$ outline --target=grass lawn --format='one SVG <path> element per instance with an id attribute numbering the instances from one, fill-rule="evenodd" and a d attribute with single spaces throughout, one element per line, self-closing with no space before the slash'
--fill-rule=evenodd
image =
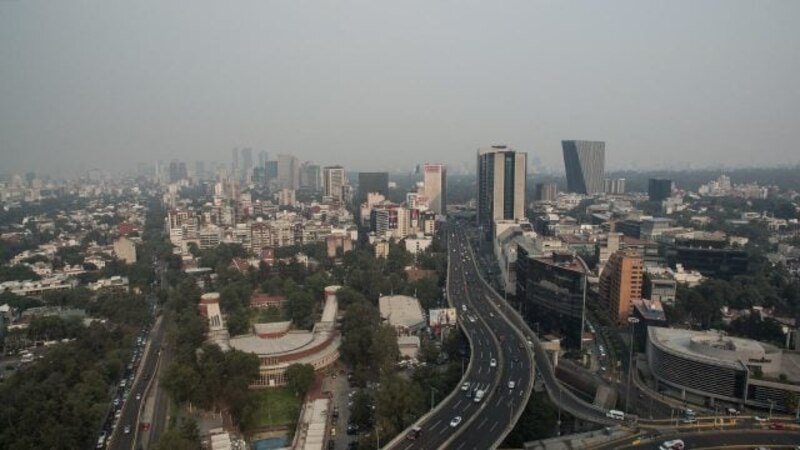
<path id="1" fill-rule="evenodd" d="M 270 308 L 261 310 L 252 309 L 250 316 L 251 321 L 251 325 L 257 323 L 268 323 L 279 322 L 287 320 L 284 313 L 281 309 L 275 308 Z"/>
<path id="2" fill-rule="evenodd" d="M 277 426 L 284 425 L 289 426 L 293 425 L 297 422 L 301 406 L 301 399 L 287 388 L 268 388 L 252 392 L 258 400 L 258 407 L 253 416 L 253 427 Z"/>

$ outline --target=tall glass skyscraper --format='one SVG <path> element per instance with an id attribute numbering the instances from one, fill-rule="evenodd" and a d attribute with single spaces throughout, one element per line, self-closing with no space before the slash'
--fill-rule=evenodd
<path id="1" fill-rule="evenodd" d="M 505 146 L 479 147 L 477 160 L 478 172 L 478 193 L 477 197 L 478 207 L 477 221 L 490 238 L 495 220 L 525 219 L 525 199 L 527 168 L 527 152 L 518 152 Z"/>
<path id="2" fill-rule="evenodd" d="M 567 191 L 572 193 L 591 194 L 604 192 L 604 167 L 605 143 L 601 141 L 564 140 L 562 145 L 567 181 Z"/>

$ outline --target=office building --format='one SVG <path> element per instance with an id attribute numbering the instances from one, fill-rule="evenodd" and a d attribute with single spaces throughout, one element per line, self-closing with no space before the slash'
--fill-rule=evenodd
<path id="1" fill-rule="evenodd" d="M 611 255 L 600 276 L 600 298 L 602 305 L 606 307 L 612 319 L 619 323 L 625 323 L 631 312 L 633 299 L 642 299 L 643 271 L 643 260 L 640 254 L 633 250 L 621 250 Z"/>
<path id="2" fill-rule="evenodd" d="M 616 195 L 620 195 L 625 193 L 625 186 L 626 182 L 625 178 L 605 178 L 604 183 L 604 192 L 607 194 Z"/>
<path id="3" fill-rule="evenodd" d="M 521 220 L 525 218 L 525 201 L 527 166 L 527 152 L 518 152 L 506 146 L 496 146 L 479 148 L 477 157 L 478 175 L 477 213 L 478 226 L 482 227 L 487 239 L 493 235 L 492 228 L 495 220 Z"/>
<path id="4" fill-rule="evenodd" d="M 261 169 L 266 168 L 266 166 L 268 159 L 268 152 L 261 150 L 263 151 L 259 151 L 258 156 L 258 167 L 263 168 Z"/>
<path id="5" fill-rule="evenodd" d="M 169 167 L 169 179 L 170 183 L 174 183 L 184 179 L 188 178 L 186 163 L 175 160 L 171 160 Z"/>
<path id="6" fill-rule="evenodd" d="M 338 166 L 323 167 L 323 190 L 325 196 L 341 202 L 343 199 L 343 188 L 347 182 L 345 170 L 342 166 Z"/>
<path id="7" fill-rule="evenodd" d="M 206 180 L 206 173 L 205 162 L 199 160 L 195 161 L 194 168 L 194 179 L 198 181 Z"/>
<path id="8" fill-rule="evenodd" d="M 269 159 L 266 163 L 265 174 L 267 182 L 271 180 L 276 180 L 278 175 L 278 161 L 269 161 Z"/>
<path id="9" fill-rule="evenodd" d="M 239 170 L 239 150 L 238 148 L 234 148 L 233 150 L 232 148 L 232 158 L 231 173 L 235 175 L 236 174 L 238 174 Z"/>
<path id="10" fill-rule="evenodd" d="M 569 193 L 589 194 L 602 193 L 604 189 L 604 177 L 605 143 L 601 141 L 564 140 L 562 145 L 567 181 L 567 189 Z"/>
<path id="11" fill-rule="evenodd" d="M 647 331 L 648 327 L 668 327 L 669 325 L 662 303 L 659 300 L 646 299 L 633 299 L 632 315 L 639 320 L 634 327 L 633 332 L 634 332 L 635 352 L 641 352 L 645 351 L 647 343 Z"/>
<path id="12" fill-rule="evenodd" d="M 304 163 L 301 167 L 300 174 L 300 187 L 314 192 L 321 191 L 323 186 L 321 166 L 308 163 Z"/>
<path id="13" fill-rule="evenodd" d="M 798 355 L 784 351 L 772 345 L 748 339 L 732 337 L 718 331 L 697 331 L 651 326 L 647 328 L 647 359 L 650 370 L 656 380 L 659 391 L 700 404 L 712 405 L 720 401 L 729 404 L 793 413 L 797 410 L 794 401 L 800 394 L 800 378 L 796 369 L 800 364 Z M 781 374 L 787 378 L 781 381 Z"/>
<path id="14" fill-rule="evenodd" d="M 586 276 L 591 272 L 582 258 L 571 253 L 559 252 L 552 252 L 550 256 L 537 256 L 537 250 L 527 243 L 519 243 L 517 248 L 516 271 L 516 295 L 522 306 L 526 318 L 531 324 L 536 323 L 540 333 L 553 333 L 562 338 L 565 346 L 569 348 L 580 348 L 587 291 Z"/>
<path id="15" fill-rule="evenodd" d="M 378 193 L 387 198 L 389 189 L 388 172 L 360 172 L 358 175 L 358 197 L 356 201 L 358 205 L 367 200 L 367 194 L 372 193 Z"/>
<path id="16" fill-rule="evenodd" d="M 648 189 L 649 201 L 654 202 L 660 202 L 665 200 L 671 196 L 673 186 L 673 182 L 669 179 L 651 178 L 648 182 Z"/>
<path id="17" fill-rule="evenodd" d="M 555 201 L 557 196 L 557 185 L 553 184 L 537 183 L 535 186 L 534 201 Z"/>
<path id="18" fill-rule="evenodd" d="M 285 188 L 297 189 L 299 186 L 299 166 L 297 158 L 291 155 L 283 154 L 279 154 L 277 161 L 277 182 Z"/>
<path id="19" fill-rule="evenodd" d="M 441 215 L 446 214 L 446 169 L 445 165 L 441 164 L 426 163 L 424 166 L 424 193 L 428 201 L 429 210 Z"/>
<path id="20" fill-rule="evenodd" d="M 688 271 L 696 271 L 704 276 L 726 278 L 747 273 L 749 265 L 747 250 L 728 246 L 727 241 L 715 242 L 710 239 L 701 240 L 693 239 L 676 239 L 674 247 L 667 248 L 667 259 L 671 267 L 676 268 L 680 265 Z"/>
<path id="21" fill-rule="evenodd" d="M 241 178 L 246 179 L 252 177 L 253 161 L 253 152 L 251 148 L 244 148 L 241 152 L 242 165 L 241 170 Z"/>

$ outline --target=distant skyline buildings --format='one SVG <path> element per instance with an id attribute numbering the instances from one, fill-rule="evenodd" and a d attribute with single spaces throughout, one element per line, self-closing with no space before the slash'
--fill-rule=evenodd
<path id="1" fill-rule="evenodd" d="M 356 200 L 358 205 L 366 199 L 368 193 L 379 193 L 386 197 L 388 193 L 389 176 L 388 172 L 358 172 L 358 197 Z"/>
<path id="2" fill-rule="evenodd" d="M 429 209 L 437 214 L 446 214 L 447 202 L 446 195 L 446 178 L 447 172 L 445 164 L 428 163 L 424 163 L 423 170 L 424 194 L 428 201 Z"/>
<path id="3" fill-rule="evenodd" d="M 341 202 L 344 197 L 344 187 L 347 183 L 347 179 L 345 169 L 341 166 L 329 166 L 323 168 L 323 184 L 324 194 L 326 197 L 330 197 Z"/>
<path id="4" fill-rule="evenodd" d="M 648 181 L 648 193 L 649 201 L 654 202 L 660 202 L 670 197 L 673 189 L 673 182 L 671 179 L 659 178 L 650 178 Z"/>
<path id="5" fill-rule="evenodd" d="M 605 142 L 601 141 L 569 140 L 562 140 L 562 149 L 567 182 L 567 192 L 585 194 L 604 193 L 605 163 Z"/>

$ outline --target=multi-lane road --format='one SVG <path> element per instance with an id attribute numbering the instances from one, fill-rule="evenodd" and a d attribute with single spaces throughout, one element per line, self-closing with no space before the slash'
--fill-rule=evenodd
<path id="1" fill-rule="evenodd" d="M 471 345 L 471 359 L 463 379 L 470 384 L 468 392 L 458 388 L 430 413 L 415 424 L 422 429 L 416 439 L 396 441 L 389 447 L 404 450 L 449 448 L 459 450 L 496 448 L 510 431 L 526 405 L 532 389 L 534 377 L 531 353 L 524 336 L 510 324 L 492 298 L 492 294 L 481 281 L 464 233 L 452 229 L 448 235 L 449 264 L 448 269 L 448 297 L 450 304 L 458 310 L 459 322 Z M 474 401 L 478 390 L 485 391 L 481 401 Z M 456 426 L 451 424 L 456 416 L 462 418 Z"/>
<path id="2" fill-rule="evenodd" d="M 675 433 L 665 433 L 656 437 L 644 438 L 636 436 L 592 447 L 595 450 L 645 449 L 643 450 L 659 449 L 662 443 L 669 440 L 681 439 L 687 449 L 757 449 L 761 448 L 784 449 L 795 449 L 800 447 L 800 432 L 796 431 L 742 430 L 712 431 Z"/>
<path id="3" fill-rule="evenodd" d="M 112 433 L 108 448 L 115 450 L 129 450 L 137 448 L 134 441 L 137 435 L 138 421 L 141 404 L 145 399 L 146 387 L 154 376 L 163 337 L 163 328 L 160 320 L 157 320 L 149 336 L 150 341 L 145 347 L 141 362 L 128 397 L 121 408 L 121 415 Z M 129 427 L 126 434 L 125 426 Z"/>

